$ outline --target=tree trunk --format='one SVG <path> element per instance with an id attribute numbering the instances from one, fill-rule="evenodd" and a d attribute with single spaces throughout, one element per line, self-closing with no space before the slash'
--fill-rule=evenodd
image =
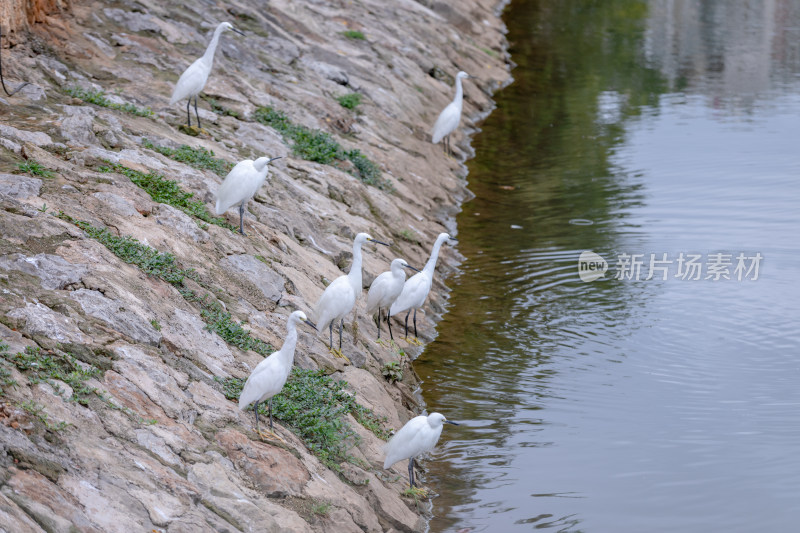
<path id="1" fill-rule="evenodd" d="M 0 0 L 0 28 L 4 37 L 2 45 L 15 44 L 24 40 L 24 34 L 31 29 L 32 24 L 45 22 L 47 15 L 60 12 L 69 8 L 72 0 Z"/>

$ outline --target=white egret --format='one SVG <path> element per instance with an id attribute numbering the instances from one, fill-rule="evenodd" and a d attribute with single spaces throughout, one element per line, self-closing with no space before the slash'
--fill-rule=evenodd
<path id="1" fill-rule="evenodd" d="M 437 119 L 432 131 L 432 142 L 437 145 L 444 137 L 446 152 L 451 153 L 449 138 L 450 134 L 455 131 L 459 124 L 461 116 L 463 103 L 463 96 L 462 79 L 472 77 L 465 72 L 461 71 L 456 74 L 456 91 L 455 96 L 452 102 L 446 106 Z"/>
<path id="2" fill-rule="evenodd" d="M 216 214 L 221 215 L 234 205 L 239 205 L 240 223 L 240 233 L 244 236 L 243 226 L 244 204 L 254 196 L 268 175 L 268 164 L 282 157 L 261 157 L 254 161 L 245 160 L 238 163 L 227 175 L 217 191 Z"/>
<path id="3" fill-rule="evenodd" d="M 390 308 L 390 315 L 395 315 L 403 311 L 408 310 L 405 320 L 405 335 L 407 341 L 417 345 L 421 344 L 417 338 L 416 311 L 424 305 L 431 287 L 433 276 L 441 245 L 449 240 L 456 240 L 447 233 L 440 233 L 433 246 L 430 258 L 421 272 L 411 277 L 404 285 L 401 294 Z M 414 313 L 413 320 L 415 337 L 413 341 L 408 339 L 408 319 L 412 309 Z"/>
<path id="4" fill-rule="evenodd" d="M 182 74 L 176 84 L 170 102 L 170 106 L 181 100 L 188 97 L 187 108 L 187 116 L 188 126 L 191 127 L 190 110 L 190 105 L 193 97 L 198 126 L 200 128 L 200 121 L 197 109 L 197 96 L 203 89 L 206 83 L 212 67 L 215 53 L 221 33 L 229 29 L 244 36 L 244 33 L 237 29 L 230 22 L 223 22 L 218 25 L 208 46 L 204 54 L 190 65 Z"/>
<path id="5" fill-rule="evenodd" d="M 329 329 L 330 337 L 330 342 L 329 346 L 331 353 L 339 357 L 347 359 L 342 352 L 342 335 L 344 318 L 353 308 L 358 297 L 362 291 L 362 256 L 361 247 L 363 243 L 368 241 L 388 246 L 388 244 L 376 240 L 366 233 L 358 233 L 355 238 L 353 248 L 353 262 L 349 274 L 338 277 L 325 289 L 315 307 L 315 317 L 320 330 Z M 339 320 L 339 351 L 333 349 L 333 324 Z"/>
<path id="6" fill-rule="evenodd" d="M 289 375 L 293 362 L 298 336 L 296 327 L 298 323 L 304 322 L 316 330 L 316 326 L 310 321 L 302 311 L 295 311 L 287 319 L 287 335 L 280 350 L 271 354 L 257 365 L 248 378 L 239 397 L 239 410 L 245 410 L 249 405 L 254 403 L 254 408 L 257 432 L 262 438 L 266 438 L 265 434 L 260 431 L 259 424 L 258 410 L 259 404 L 268 400 L 269 412 L 269 428 L 273 431 L 272 406 L 272 397 L 281 391 Z"/>
<path id="7" fill-rule="evenodd" d="M 410 487 L 414 488 L 414 474 L 413 470 L 416 457 L 433 449 L 438 441 L 442 432 L 443 424 L 460 425 L 455 422 L 447 420 L 444 415 L 434 412 L 427 416 L 421 415 L 410 420 L 390 439 L 385 448 L 386 456 L 383 467 L 387 469 L 397 462 L 409 458 L 408 469 Z"/>
<path id="8" fill-rule="evenodd" d="M 372 283 L 369 289 L 367 299 L 367 314 L 372 315 L 377 309 L 378 315 L 378 343 L 383 342 L 380 340 L 381 328 L 381 309 L 387 308 L 387 322 L 391 339 L 393 340 L 390 319 L 389 308 L 399 296 L 402 291 L 406 278 L 406 274 L 403 268 L 408 268 L 417 272 L 421 271 L 411 266 L 404 259 L 396 258 L 391 262 L 390 271 L 380 274 Z"/>

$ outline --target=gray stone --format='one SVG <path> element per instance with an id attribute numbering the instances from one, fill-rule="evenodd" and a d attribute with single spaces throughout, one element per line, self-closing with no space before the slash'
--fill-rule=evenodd
<path id="1" fill-rule="evenodd" d="M 98 192 L 91 195 L 105 204 L 114 212 L 119 215 L 129 217 L 139 217 L 140 215 L 136 209 L 133 202 L 129 199 L 113 193 L 105 192 Z"/>
<path id="2" fill-rule="evenodd" d="M 241 254 L 243 255 L 234 255 L 223 258 L 220 263 L 223 268 L 232 272 L 243 275 L 263 293 L 266 298 L 276 304 L 280 300 L 284 286 L 284 278 L 255 257 L 251 255 Z"/>
<path id="3" fill-rule="evenodd" d="M 82 145 L 98 144 L 93 129 L 94 120 L 89 114 L 75 114 L 62 120 L 60 134 L 69 141 Z"/>
<path id="4" fill-rule="evenodd" d="M 50 254 L 38 254 L 34 256 L 27 257 L 22 254 L 14 254 L 0 257 L 0 268 L 7 270 L 18 270 L 39 277 L 43 288 L 50 290 L 63 289 L 68 286 L 80 282 L 82 277 L 87 271 L 87 267 L 83 265 L 74 265 L 59 256 Z"/>
<path id="5" fill-rule="evenodd" d="M 40 192 L 43 183 L 41 179 L 20 175 L 16 175 L 0 173 L 0 193 L 14 198 L 21 199 L 38 196 Z"/>
<path id="6" fill-rule="evenodd" d="M 70 293 L 70 297 L 79 303 L 86 313 L 107 323 L 114 329 L 127 336 L 137 341 L 157 346 L 161 339 L 161 334 L 146 320 L 132 311 L 125 309 L 121 303 L 106 297 L 98 291 L 83 289 Z"/>
<path id="7" fill-rule="evenodd" d="M 40 303 L 29 303 L 23 308 L 13 309 L 7 316 L 24 322 L 24 330 L 31 335 L 42 335 L 48 338 L 61 343 L 85 344 L 91 340 L 81 332 L 73 320 L 59 313 L 53 311 Z"/>
<path id="8" fill-rule="evenodd" d="M 161 225 L 173 230 L 197 243 L 208 241 L 210 237 L 208 233 L 202 230 L 193 219 L 181 211 L 167 204 L 158 204 L 153 208 L 152 213 L 157 224 Z"/>
<path id="9" fill-rule="evenodd" d="M 37 146 L 42 146 L 52 144 L 52 138 L 48 135 L 42 132 L 33 132 L 22 130 L 0 123 L 0 135 L 6 137 L 10 137 L 22 143 L 29 142 Z"/>

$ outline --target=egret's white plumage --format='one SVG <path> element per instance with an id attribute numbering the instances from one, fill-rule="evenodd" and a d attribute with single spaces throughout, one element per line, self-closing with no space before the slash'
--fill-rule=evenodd
<path id="1" fill-rule="evenodd" d="M 427 416 L 421 415 L 409 420 L 390 440 L 385 446 L 386 456 L 383 467 L 387 469 L 397 462 L 409 458 L 408 470 L 410 487 L 414 486 L 413 466 L 416 457 L 422 454 L 433 450 L 440 437 L 444 423 L 459 425 L 455 422 L 449 421 L 441 413 L 435 412 Z"/>
<path id="2" fill-rule="evenodd" d="M 330 334 L 330 348 L 333 353 L 343 357 L 341 352 L 342 340 L 342 333 L 344 317 L 352 310 L 358 297 L 362 291 L 362 255 L 361 248 L 364 242 L 370 241 L 388 246 L 387 244 L 376 240 L 366 233 L 358 233 L 355 238 L 353 248 L 353 261 L 349 274 L 338 277 L 326 288 L 315 306 L 315 318 L 321 331 L 328 327 Z M 333 348 L 333 324 L 339 320 L 339 350 L 338 354 Z"/>
<path id="3" fill-rule="evenodd" d="M 240 223 L 240 233 L 244 235 L 243 226 L 244 204 L 255 195 L 265 180 L 269 172 L 268 164 L 281 157 L 270 158 L 266 157 L 261 157 L 256 160 L 245 160 L 238 163 L 228 174 L 218 189 L 215 211 L 217 215 L 221 215 L 234 205 L 239 205 Z"/>
<path id="4" fill-rule="evenodd" d="M 204 54 L 190 65 L 182 74 L 176 84 L 170 101 L 170 105 L 187 98 L 189 98 L 187 105 L 187 117 L 188 125 L 191 126 L 189 107 L 191 103 L 191 98 L 194 97 L 196 116 L 197 114 L 198 127 L 200 126 L 199 115 L 197 112 L 197 96 L 203 89 L 209 76 L 213 63 L 215 52 L 222 32 L 229 29 L 243 35 L 245 35 L 228 22 L 223 22 L 218 25 L 208 46 Z"/>
<path id="5" fill-rule="evenodd" d="M 380 339 L 380 334 L 381 310 L 385 308 L 389 308 L 401 294 L 406 278 L 405 267 L 420 272 L 412 267 L 403 259 L 396 258 L 391 262 L 390 271 L 380 274 L 372 283 L 368 291 L 366 311 L 369 316 L 378 311 L 378 339 Z M 391 332 L 391 324 L 389 323 L 390 338 L 394 339 Z M 387 323 L 390 318 L 391 315 L 387 315 Z"/>
<path id="6" fill-rule="evenodd" d="M 271 398 L 281 391 L 289 375 L 293 362 L 298 336 L 296 327 L 298 323 L 303 322 L 316 329 L 315 325 L 310 322 L 303 311 L 295 311 L 287 319 L 287 334 L 283 345 L 280 350 L 271 354 L 257 365 L 248 378 L 239 397 L 239 410 L 245 410 L 249 405 L 254 404 L 254 408 L 256 420 L 256 428 L 260 435 L 258 416 L 258 405 L 263 402 L 269 400 L 270 429 L 273 427 Z"/>
<path id="7" fill-rule="evenodd" d="M 412 309 L 414 312 L 414 323 L 415 337 L 417 336 L 416 319 L 416 310 L 422 307 L 426 300 L 430 290 L 439 252 L 442 244 L 450 240 L 455 240 L 447 233 L 440 233 L 433 246 L 430 258 L 421 272 L 413 276 L 405 282 L 401 294 L 390 307 L 390 315 L 393 316 L 404 311 L 408 310 L 405 320 L 406 338 L 408 338 L 408 319 Z"/>
<path id="8" fill-rule="evenodd" d="M 432 142 L 437 145 L 443 138 L 446 139 L 446 146 L 449 152 L 449 135 L 459 126 L 463 104 L 463 94 L 462 79 L 470 77 L 466 72 L 460 71 L 456 76 L 456 91 L 454 99 L 451 103 L 446 106 L 437 119 L 432 131 Z"/>

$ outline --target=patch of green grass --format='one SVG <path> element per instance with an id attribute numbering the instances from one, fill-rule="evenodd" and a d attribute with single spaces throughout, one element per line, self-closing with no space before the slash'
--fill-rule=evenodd
<path id="1" fill-rule="evenodd" d="M 420 245 L 421 243 L 418 237 L 411 230 L 407 229 L 403 229 L 398 233 L 399 237 L 408 242 L 410 242 L 415 244 Z"/>
<path id="2" fill-rule="evenodd" d="M 253 115 L 255 120 L 272 127 L 284 137 L 292 142 L 292 149 L 294 154 L 303 159 L 320 163 L 335 165 L 337 161 L 350 160 L 357 171 L 359 179 L 366 184 L 375 186 L 384 190 L 392 190 L 391 183 L 381 177 L 381 172 L 379 166 L 370 160 L 357 149 L 347 151 L 329 134 L 318 130 L 314 130 L 292 123 L 284 113 L 271 107 L 259 107 Z"/>
<path id="3" fill-rule="evenodd" d="M 323 516 L 327 516 L 331 506 L 331 504 L 327 502 L 318 502 L 313 505 L 311 509 L 312 513 L 316 515 Z"/>
<path id="4" fill-rule="evenodd" d="M 495 51 L 491 49 L 485 47 L 481 47 L 480 49 L 489 56 L 494 58 L 498 56 L 498 53 Z"/>
<path id="5" fill-rule="evenodd" d="M 399 363 L 395 361 L 391 361 L 383 365 L 381 372 L 385 379 L 386 379 L 391 383 L 402 381 L 403 377 L 403 372 L 401 367 Z"/>
<path id="6" fill-rule="evenodd" d="M 365 40 L 365 36 L 363 32 L 356 30 L 347 30 L 340 33 L 345 37 L 354 40 Z"/>
<path id="7" fill-rule="evenodd" d="M 241 119 L 240 113 L 234 110 L 225 107 L 218 103 L 215 99 L 207 97 L 202 98 L 208 102 L 213 112 L 219 115 L 225 116 L 229 116 L 233 117 L 237 119 Z"/>
<path id="8" fill-rule="evenodd" d="M 82 405 L 88 405 L 88 396 L 98 393 L 95 388 L 86 386 L 87 379 L 99 377 L 100 370 L 87 364 L 81 364 L 71 354 L 54 351 L 43 351 L 37 347 L 28 347 L 22 352 L 11 354 L 7 351 L 8 345 L 0 345 L 0 358 L 14 366 L 21 372 L 25 374 L 30 384 L 49 383 L 59 394 L 63 393 L 53 379 L 63 382 L 73 389 L 72 400 Z"/>
<path id="9" fill-rule="evenodd" d="M 125 112 L 144 117 L 150 117 L 154 115 L 153 111 L 148 107 L 144 108 L 140 108 L 134 104 L 128 103 L 121 104 L 113 102 L 108 99 L 103 91 L 86 90 L 76 87 L 66 88 L 66 93 L 85 102 L 100 106 Z"/>
<path id="10" fill-rule="evenodd" d="M 239 228 L 226 222 L 224 218 L 212 216 L 203 203 L 193 199 L 193 193 L 187 192 L 182 189 L 177 181 L 171 180 L 160 174 L 153 172 L 144 173 L 118 164 L 108 162 L 108 166 L 99 167 L 99 172 L 115 171 L 128 177 L 135 184 L 147 192 L 154 201 L 170 205 L 197 219 L 207 223 L 214 224 L 232 231 L 237 232 Z"/>
<path id="11" fill-rule="evenodd" d="M 31 175 L 51 179 L 55 177 L 55 174 L 49 169 L 48 169 L 35 160 L 29 160 L 18 164 L 17 166 L 20 171 L 27 173 Z"/>
<path id="12" fill-rule="evenodd" d="M 61 421 L 53 424 L 49 421 L 48 416 L 44 411 L 44 406 L 41 405 L 30 400 L 27 400 L 17 405 L 37 420 L 44 425 L 46 429 L 57 432 L 62 431 L 67 428 L 69 424 L 67 422 Z"/>
<path id="13" fill-rule="evenodd" d="M 362 96 L 358 93 L 351 93 L 341 96 L 336 99 L 341 106 L 347 109 L 352 110 L 356 108 L 361 102 Z"/>
<path id="14" fill-rule="evenodd" d="M 155 330 L 160 332 L 162 328 L 161 327 L 160 323 L 155 319 L 154 319 L 150 321 L 150 322 L 152 326 Z"/>
<path id="15" fill-rule="evenodd" d="M 351 414 L 365 427 L 381 438 L 388 439 L 388 432 L 384 428 L 385 419 L 379 417 L 356 402 L 354 396 L 346 390 L 347 382 L 333 379 L 318 370 L 306 370 L 294 367 L 282 391 L 273 398 L 273 416 L 284 422 L 305 442 L 307 446 L 322 462 L 335 471 L 341 471 L 340 463 L 348 459 L 347 450 L 358 441 L 357 435 L 346 422 L 346 414 Z M 245 381 L 234 378 L 222 380 L 224 393 L 228 399 L 237 400 Z M 268 412 L 266 406 L 262 405 L 260 408 L 265 416 Z"/>
<path id="16" fill-rule="evenodd" d="M 222 159 L 216 158 L 214 152 L 201 147 L 199 148 L 193 148 L 187 145 L 182 145 L 177 149 L 156 145 L 145 138 L 142 141 L 142 145 L 146 148 L 151 149 L 176 161 L 186 163 L 196 168 L 210 170 L 223 177 L 233 168 L 232 164 Z"/>
<path id="17" fill-rule="evenodd" d="M 240 323 L 233 319 L 231 314 L 225 310 L 220 303 L 211 299 L 206 295 L 200 296 L 189 290 L 180 290 L 186 301 L 199 303 L 201 311 L 201 317 L 207 324 L 206 329 L 215 332 L 226 342 L 243 350 L 252 350 L 262 355 L 266 356 L 275 351 L 271 345 L 251 335 L 250 331 L 242 327 Z"/>
<path id="18" fill-rule="evenodd" d="M 75 219 L 60 211 L 56 216 L 75 225 L 84 231 L 89 236 L 102 244 L 118 257 L 127 263 L 135 265 L 148 274 L 155 276 L 174 285 L 181 285 L 186 276 L 192 279 L 196 277 L 194 270 L 181 268 L 178 264 L 175 256 L 169 253 L 163 253 L 138 241 L 130 236 L 117 236 L 111 233 L 105 228 L 98 228 L 87 222 Z"/>

